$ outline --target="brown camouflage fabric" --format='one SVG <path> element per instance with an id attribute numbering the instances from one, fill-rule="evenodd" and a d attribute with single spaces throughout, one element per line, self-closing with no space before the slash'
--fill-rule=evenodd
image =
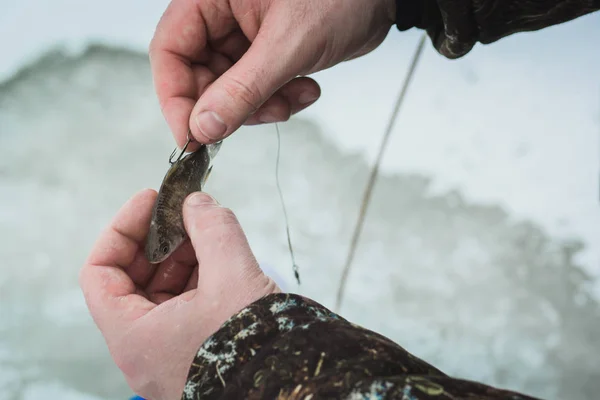
<path id="1" fill-rule="evenodd" d="M 468 53 L 477 42 L 488 44 L 515 33 L 534 31 L 569 21 L 581 16 L 600 10 L 600 0 L 425 0 L 397 0 L 399 30 L 405 30 L 414 27 L 425 29 L 439 53 L 448 58 L 453 59 L 461 57 Z M 408 22 L 404 11 L 410 14 Z"/>
<path id="2" fill-rule="evenodd" d="M 294 294 L 273 294 L 257 301 L 231 318 L 200 347 L 191 366 L 182 400 L 251 399 L 389 399 L 420 400 L 473 399 L 488 400 L 495 399 L 530 400 L 535 398 L 473 382 L 450 377 L 412 354 L 385 337 L 351 323 L 312 300 Z"/>
<path id="3" fill-rule="evenodd" d="M 533 397 L 451 377 L 409 353 L 397 344 L 376 333 L 352 324 L 314 301 L 293 294 L 274 294 L 257 301 L 231 318 L 201 346 L 191 366 L 182 400 L 211 399 L 352 399 L 444 400 L 448 399 L 489 400 L 494 399 L 529 400 Z M 425 29 L 439 53 L 448 58 L 459 58 L 468 53 L 477 42 L 487 44 L 518 32 L 533 31 L 565 22 L 600 9 L 600 0 L 398 0 L 399 16 L 405 9 L 411 13 L 398 27 L 401 31 L 414 27 Z"/>

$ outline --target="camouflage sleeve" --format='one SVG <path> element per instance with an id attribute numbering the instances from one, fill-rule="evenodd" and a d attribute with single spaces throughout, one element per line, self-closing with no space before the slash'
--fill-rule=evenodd
<path id="1" fill-rule="evenodd" d="M 530 397 L 473 382 L 451 378 L 432 366 L 412 355 L 396 344 L 383 336 L 350 323 L 314 301 L 293 294 L 274 294 L 258 300 L 231 318 L 200 347 L 191 366 L 182 400 L 201 399 L 332 399 L 347 398 L 408 399 L 412 400 L 461 398 L 526 400 Z"/>
<path id="2" fill-rule="evenodd" d="M 519 32 L 534 31 L 569 21 L 581 16 L 600 10 L 600 0 L 396 0 L 396 27 L 402 31 L 415 27 L 426 30 L 438 52 L 449 59 L 458 58 L 468 53 L 477 42 L 489 44 L 509 35 Z"/>

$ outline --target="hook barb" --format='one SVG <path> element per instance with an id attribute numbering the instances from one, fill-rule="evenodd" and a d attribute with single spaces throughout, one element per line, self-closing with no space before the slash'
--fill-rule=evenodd
<path id="1" fill-rule="evenodd" d="M 174 149 L 169 158 L 169 163 L 172 165 L 180 160 L 185 153 L 186 150 L 189 144 L 194 140 L 192 135 L 191 137 L 191 130 L 188 130 L 187 137 L 187 141 L 184 146 L 179 155 L 175 161 L 173 161 L 173 158 L 177 151 L 177 148 Z"/>

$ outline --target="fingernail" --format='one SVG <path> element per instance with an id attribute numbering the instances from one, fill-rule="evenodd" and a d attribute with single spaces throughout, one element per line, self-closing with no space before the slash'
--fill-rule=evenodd
<path id="1" fill-rule="evenodd" d="M 268 112 L 265 112 L 261 114 L 260 115 L 258 119 L 260 119 L 258 120 L 264 123 L 271 123 L 278 122 L 280 119 L 277 118 L 272 114 Z"/>
<path id="2" fill-rule="evenodd" d="M 310 92 L 304 92 L 298 97 L 298 102 L 302 105 L 308 104 L 313 102 L 318 99 L 318 95 L 314 93 Z"/>
<path id="3" fill-rule="evenodd" d="M 197 115 L 195 119 L 196 121 L 196 125 L 203 135 L 209 139 L 218 139 L 222 138 L 225 133 L 227 128 L 223 120 L 219 115 L 214 112 L 210 111 L 204 111 Z"/>
<path id="4" fill-rule="evenodd" d="M 207 205 L 214 205 L 218 204 L 216 200 L 211 196 L 203 192 L 196 192 L 189 196 L 186 202 L 187 206 L 195 207 Z"/>

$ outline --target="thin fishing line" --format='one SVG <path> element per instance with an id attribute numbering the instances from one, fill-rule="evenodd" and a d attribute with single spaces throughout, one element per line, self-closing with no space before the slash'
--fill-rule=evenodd
<path id="1" fill-rule="evenodd" d="M 279 128 L 277 123 L 275 123 L 276 130 L 277 134 L 277 152 L 275 173 L 276 183 L 284 215 L 285 221 L 287 238 L 290 255 L 291 257 L 294 274 L 297 281 L 298 285 L 300 285 L 299 269 L 296 263 L 295 257 L 291 241 L 290 226 L 287 212 L 283 195 L 280 184 L 279 177 L 279 170 L 281 147 L 281 140 Z"/>
<path id="2" fill-rule="evenodd" d="M 380 145 L 378 154 L 375 163 L 372 168 L 370 176 L 364 194 L 354 232 L 352 238 L 349 251 L 341 277 L 336 299 L 335 312 L 339 311 L 345 291 L 347 280 L 355 254 L 358 242 L 362 229 L 367 210 L 373 190 L 385 149 L 386 149 L 391 133 L 394 124 L 404 100 L 407 90 L 412 79 L 417 65 L 422 53 L 427 35 L 425 31 L 420 39 L 412 59 L 411 64 L 403 83 L 402 89 L 396 101 L 395 107 L 389 121 Z"/>

